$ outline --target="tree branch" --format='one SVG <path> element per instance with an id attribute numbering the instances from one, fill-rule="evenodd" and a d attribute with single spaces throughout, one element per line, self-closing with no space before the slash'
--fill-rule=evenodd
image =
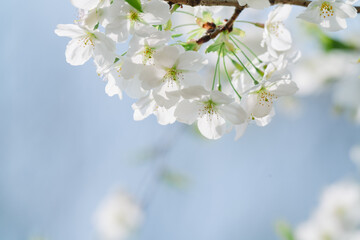
<path id="1" fill-rule="evenodd" d="M 225 25 L 221 25 L 214 28 L 209 29 L 205 35 L 196 41 L 197 45 L 198 43 L 199 45 L 209 41 L 210 40 L 216 38 L 218 35 L 219 34 L 224 31 L 228 31 L 231 32 L 232 30 L 233 24 L 245 7 L 238 7 L 240 8 L 236 8 L 232 16 L 227 22 Z"/>
<path id="2" fill-rule="evenodd" d="M 165 0 L 168 2 L 173 4 L 177 4 L 193 6 L 229 6 L 239 8 L 243 7 L 239 5 L 237 0 Z M 304 0 L 270 0 L 271 5 L 281 4 L 281 3 L 285 4 L 289 4 L 299 6 L 307 7 L 311 2 L 312 1 Z M 356 7 L 358 13 L 360 13 L 360 6 L 355 6 L 355 9 Z"/>

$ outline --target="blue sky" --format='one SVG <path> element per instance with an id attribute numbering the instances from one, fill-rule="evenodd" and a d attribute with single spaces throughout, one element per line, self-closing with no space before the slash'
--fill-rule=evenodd
<path id="1" fill-rule="evenodd" d="M 136 195 L 143 185 L 142 178 L 152 164 L 136 164 L 136 156 L 153 144 L 162 144 L 166 133 L 177 129 L 181 125 L 159 126 L 153 117 L 137 123 L 132 118 L 131 100 L 127 98 L 121 101 L 116 97 L 110 98 L 104 92 L 105 85 L 97 75 L 92 62 L 80 67 L 69 66 L 65 61 L 64 51 L 68 39 L 57 37 L 53 31 L 58 23 L 71 23 L 78 14 L 68 1 L 41 1 L 4 2 L 2 10 L 2 23 L 7 25 L 0 37 L 0 107 L 1 111 L 0 128 L 0 238 L 9 240 L 26 239 L 35 235 L 45 236 L 52 240 L 69 239 L 85 240 L 94 239 L 92 216 L 99 202 L 113 187 L 120 186 Z M 185 133 L 175 135 L 175 145 L 164 161 L 172 168 L 187 175 L 190 179 L 190 187 L 181 191 L 160 185 L 148 208 L 145 222 L 135 239 L 177 240 L 190 239 L 225 240 L 230 239 L 275 240 L 274 222 L 280 219 L 286 219 L 295 224 L 305 220 L 316 205 L 319 192 L 327 185 L 344 177 L 353 177 L 358 172 L 348 159 L 349 148 L 359 140 L 359 129 L 341 117 L 331 115 L 330 97 L 325 95 L 301 99 L 303 111 L 299 118 L 278 114 L 270 125 L 264 128 L 250 127 L 242 139 L 234 141 L 231 134 L 218 141 L 205 141 L 188 129 Z"/>

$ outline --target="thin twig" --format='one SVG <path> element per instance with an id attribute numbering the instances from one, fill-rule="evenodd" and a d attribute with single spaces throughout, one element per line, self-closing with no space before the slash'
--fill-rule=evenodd
<path id="1" fill-rule="evenodd" d="M 172 4 L 177 4 L 193 6 L 227 6 L 239 8 L 243 7 L 247 7 L 245 6 L 240 6 L 237 0 L 164 0 Z M 270 0 L 271 5 L 282 4 L 288 4 L 306 7 L 311 3 L 311 1 L 305 0 Z M 360 6 L 356 6 L 357 12 L 360 13 Z"/>
<path id="2" fill-rule="evenodd" d="M 198 43 L 199 45 L 209 41 L 210 40 L 216 38 L 218 35 L 219 34 L 224 31 L 228 31 L 231 32 L 234 23 L 237 18 L 243 10 L 246 7 L 238 7 L 240 8 L 236 8 L 232 16 L 227 22 L 226 24 L 218 26 L 217 27 L 213 29 L 209 29 L 205 35 L 196 41 L 197 45 Z"/>

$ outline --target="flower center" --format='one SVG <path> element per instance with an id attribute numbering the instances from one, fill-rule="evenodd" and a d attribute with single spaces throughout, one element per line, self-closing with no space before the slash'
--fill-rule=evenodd
<path id="1" fill-rule="evenodd" d="M 328 2 L 324 1 L 326 2 L 323 2 L 320 8 L 320 17 L 326 18 L 327 17 L 333 16 L 334 12 L 332 5 Z"/>
<path id="2" fill-rule="evenodd" d="M 203 106 L 204 107 L 200 108 L 199 115 L 201 117 L 205 115 L 209 118 L 207 119 L 211 119 L 211 116 L 216 115 L 217 115 L 216 104 L 217 103 L 213 102 L 210 98 L 210 100 L 203 102 Z"/>
<path id="3" fill-rule="evenodd" d="M 176 82 L 182 77 L 182 75 L 181 71 L 177 70 L 176 67 L 171 67 L 173 68 L 168 69 L 166 73 L 163 78 L 163 81 L 167 81 Z"/>
<path id="4" fill-rule="evenodd" d="M 148 46 L 145 46 L 145 47 L 142 54 L 143 54 L 143 59 L 142 61 L 145 66 L 150 61 L 151 61 L 154 53 L 155 51 L 155 49 Z M 151 64 L 151 62 L 149 63 Z"/>
<path id="5" fill-rule="evenodd" d="M 279 30 L 281 25 L 283 25 L 283 23 L 281 22 L 272 22 L 272 23 L 267 26 L 269 27 L 267 27 L 269 32 L 274 35 L 277 36 L 279 36 L 280 31 Z"/>
<path id="6" fill-rule="evenodd" d="M 140 18 L 138 12 L 131 10 L 129 14 L 128 13 L 128 18 L 129 18 L 131 22 L 135 22 L 140 21 Z"/>
<path id="7" fill-rule="evenodd" d="M 258 99 L 257 97 L 258 103 L 259 105 L 264 106 L 269 108 L 272 107 L 274 99 L 277 99 L 277 96 L 274 94 L 267 91 L 266 89 L 263 89 L 258 92 Z"/>
<path id="8" fill-rule="evenodd" d="M 94 41 L 94 40 L 96 37 L 93 33 L 89 32 L 87 34 L 80 39 L 78 40 L 82 43 L 83 47 L 91 46 L 93 47 L 95 46 Z"/>

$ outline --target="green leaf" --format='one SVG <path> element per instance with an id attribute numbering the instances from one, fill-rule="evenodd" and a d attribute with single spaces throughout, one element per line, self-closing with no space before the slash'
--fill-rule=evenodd
<path id="1" fill-rule="evenodd" d="M 184 42 L 180 43 L 181 47 L 182 45 L 186 51 L 197 51 L 199 49 L 199 45 L 195 42 L 189 42 L 183 43 Z"/>
<path id="2" fill-rule="evenodd" d="M 171 10 L 171 13 L 173 13 L 181 6 L 178 4 L 176 4 L 174 5 L 173 6 Z"/>
<path id="3" fill-rule="evenodd" d="M 140 0 L 125 0 L 126 2 L 138 11 L 141 12 L 143 12 Z"/>
<path id="4" fill-rule="evenodd" d="M 287 222 L 281 221 L 276 224 L 276 229 L 279 236 L 284 240 L 295 240 L 295 239 L 292 228 L 291 227 Z"/>
<path id="5" fill-rule="evenodd" d="M 174 38 L 177 38 L 182 36 L 184 34 L 175 34 L 170 37 Z"/>
<path id="6" fill-rule="evenodd" d="M 164 30 L 166 31 L 171 30 L 172 26 L 172 22 L 171 19 L 169 19 L 165 26 Z"/>
<path id="7" fill-rule="evenodd" d="M 240 64 L 231 58 L 231 61 L 236 68 L 240 71 L 243 71 L 245 69 L 240 65 L 242 64 Z"/>
<path id="8" fill-rule="evenodd" d="M 97 30 L 99 27 L 99 21 L 94 27 L 93 31 L 94 30 Z"/>
<path id="9" fill-rule="evenodd" d="M 214 42 L 216 43 L 210 45 L 210 47 L 209 45 L 205 51 L 205 53 L 216 52 L 218 52 L 220 48 L 223 43 L 224 42 Z"/>
<path id="10" fill-rule="evenodd" d="M 173 187 L 180 189 L 184 189 L 188 186 L 190 181 L 189 180 L 186 176 L 180 173 L 167 169 L 165 169 L 161 174 L 161 180 L 163 181 L 170 186 Z"/>
<path id="11" fill-rule="evenodd" d="M 114 61 L 114 63 L 117 63 L 120 59 L 117 57 L 116 57 Z"/>
<path id="12" fill-rule="evenodd" d="M 245 37 L 245 31 L 242 30 L 238 28 L 233 28 L 233 31 L 231 33 L 238 36 L 243 37 Z"/>
<path id="13" fill-rule="evenodd" d="M 308 24 L 306 25 L 308 33 L 312 36 L 316 37 L 320 43 L 325 52 L 329 52 L 334 50 L 338 50 L 338 49 L 346 51 L 357 50 L 356 46 L 350 43 L 333 38 L 329 36 L 315 24 Z"/>

